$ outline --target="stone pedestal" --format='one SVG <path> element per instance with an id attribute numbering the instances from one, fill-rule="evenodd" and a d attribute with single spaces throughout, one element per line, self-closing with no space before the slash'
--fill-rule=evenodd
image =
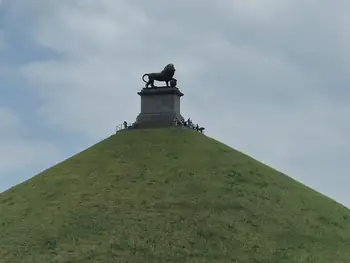
<path id="1" fill-rule="evenodd" d="M 144 88 L 137 94 L 141 96 L 141 113 L 137 117 L 136 122 L 138 128 L 155 128 L 170 127 L 174 126 L 174 118 L 183 119 L 180 112 L 180 99 L 183 95 L 177 87 L 158 87 L 156 88 Z"/>

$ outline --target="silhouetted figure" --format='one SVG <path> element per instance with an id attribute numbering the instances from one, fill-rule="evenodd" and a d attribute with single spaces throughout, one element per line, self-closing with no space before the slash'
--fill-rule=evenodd
<path id="1" fill-rule="evenodd" d="M 184 125 L 183 121 L 185 120 L 182 119 L 180 120 L 179 121 L 179 126 L 183 126 Z"/>
<path id="2" fill-rule="evenodd" d="M 123 122 L 124 128 L 125 130 L 127 127 L 127 122 L 125 121 Z"/>
<path id="3" fill-rule="evenodd" d="M 182 124 L 181 120 L 180 120 L 177 118 L 175 118 L 174 121 L 175 121 L 175 125 L 178 126 L 182 126 Z"/>
<path id="4" fill-rule="evenodd" d="M 187 122 L 189 127 L 192 127 L 192 122 L 190 118 L 188 118 Z"/>
<path id="5" fill-rule="evenodd" d="M 203 131 L 205 128 L 204 127 L 200 127 L 199 130 L 202 134 L 203 132 Z"/>
<path id="6" fill-rule="evenodd" d="M 196 128 L 196 130 L 199 131 L 199 127 L 197 123 Z"/>

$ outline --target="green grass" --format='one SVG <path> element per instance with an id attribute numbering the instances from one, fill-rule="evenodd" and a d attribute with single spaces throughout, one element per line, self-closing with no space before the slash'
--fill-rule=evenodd
<path id="1" fill-rule="evenodd" d="M 289 262 L 350 263 L 350 211 L 343 206 L 263 164 L 223 144 L 194 131 L 173 129 L 119 132 L 103 141 L 5 192 L 0 195 L 0 263 L 21 263 L 93 263 L 137 262 L 182 263 L 226 262 L 235 263 L 285 263 Z"/>

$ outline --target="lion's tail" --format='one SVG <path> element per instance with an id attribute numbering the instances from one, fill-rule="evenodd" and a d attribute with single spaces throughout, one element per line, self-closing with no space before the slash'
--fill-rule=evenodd
<path id="1" fill-rule="evenodd" d="M 143 78 L 146 78 L 144 77 L 149 75 L 146 73 L 142 76 L 142 80 L 145 82 L 148 82 Z"/>

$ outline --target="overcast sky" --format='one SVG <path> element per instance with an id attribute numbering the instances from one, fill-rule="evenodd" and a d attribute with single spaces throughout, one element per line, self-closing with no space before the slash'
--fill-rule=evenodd
<path id="1" fill-rule="evenodd" d="M 24 181 L 41 171 L 113 134 L 116 125 L 125 121 L 133 122 L 140 110 L 140 97 L 136 94 L 144 84 L 141 80 L 142 73 L 161 70 L 167 63 L 175 63 L 179 89 L 186 95 L 182 98 L 182 116 L 191 118 L 206 128 L 207 135 L 233 147 L 283 172 L 349 207 L 350 163 L 350 90 L 350 29 L 350 1 L 260 0 L 172 1 L 154 0 L 0 0 L 0 191 Z"/>

